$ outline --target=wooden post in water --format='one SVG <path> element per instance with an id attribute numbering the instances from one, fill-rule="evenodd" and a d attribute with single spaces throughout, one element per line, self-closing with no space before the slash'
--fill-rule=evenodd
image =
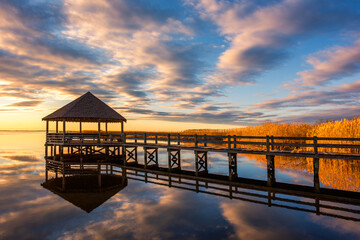
<path id="1" fill-rule="evenodd" d="M 272 155 L 266 155 L 267 161 L 267 185 L 272 187 L 276 180 L 275 179 L 275 169 L 274 158 L 276 158 Z"/>
<path id="2" fill-rule="evenodd" d="M 228 155 L 229 169 L 229 180 L 231 181 L 237 178 L 237 153 L 230 153 L 229 151 Z"/>
<path id="3" fill-rule="evenodd" d="M 313 171 L 314 179 L 314 188 L 315 192 L 319 193 L 320 192 L 320 188 L 319 173 L 319 158 L 313 158 L 313 165 L 314 173 Z"/>

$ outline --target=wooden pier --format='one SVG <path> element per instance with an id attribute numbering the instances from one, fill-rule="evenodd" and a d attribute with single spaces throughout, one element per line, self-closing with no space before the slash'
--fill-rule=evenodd
<path id="1" fill-rule="evenodd" d="M 345 144 L 341 142 L 360 142 L 359 138 L 322 138 L 318 137 L 308 138 L 303 137 L 299 138 L 289 137 L 259 136 L 260 137 L 250 136 L 186 135 L 179 134 L 147 133 L 48 133 L 46 138 L 45 151 L 47 162 L 47 170 L 54 171 L 53 165 L 58 161 L 58 166 L 62 165 L 66 169 L 67 163 L 78 159 L 77 164 L 84 173 L 93 172 L 92 163 L 103 163 L 104 167 L 108 163 L 113 163 L 124 166 L 138 165 L 143 161 L 144 168 L 154 169 L 159 168 L 158 149 L 166 149 L 168 153 L 168 171 L 176 171 L 181 170 L 181 151 L 194 151 L 194 173 L 198 176 L 208 174 L 208 152 L 222 152 L 227 153 L 229 170 L 228 179 L 233 180 L 239 177 L 237 171 L 237 154 L 252 154 L 265 155 L 267 160 L 267 183 L 269 187 L 276 183 L 276 156 L 305 157 L 313 159 L 314 173 L 314 191 L 319 191 L 319 158 L 336 159 L 359 160 L 360 154 L 348 153 L 338 153 L 339 149 L 349 149 L 360 148 L 360 144 Z M 77 174 L 81 172 L 77 169 L 69 168 L 65 171 L 58 171 L 62 174 Z M 143 148 L 143 160 L 138 159 L 138 147 Z M 330 141 L 340 143 L 331 145 Z"/>

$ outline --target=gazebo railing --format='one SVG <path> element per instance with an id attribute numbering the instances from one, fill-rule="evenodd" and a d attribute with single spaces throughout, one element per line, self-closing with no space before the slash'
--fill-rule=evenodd
<path id="1" fill-rule="evenodd" d="M 46 143 L 49 144 L 60 144 L 58 143 L 66 144 L 97 143 L 102 143 L 106 144 L 117 143 L 122 142 L 123 138 L 122 139 L 122 134 L 118 133 L 65 133 L 48 133 L 46 136 Z"/>

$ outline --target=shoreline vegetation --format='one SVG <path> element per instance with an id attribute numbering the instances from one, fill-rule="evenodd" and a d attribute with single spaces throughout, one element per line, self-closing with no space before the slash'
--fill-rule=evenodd
<path id="1" fill-rule="evenodd" d="M 320 137 L 347 138 L 360 138 L 360 115 L 350 120 L 344 119 L 336 121 L 326 121 L 312 124 L 300 122 L 301 123 L 285 123 L 267 122 L 261 125 L 255 126 L 250 126 L 242 128 L 224 129 L 192 129 L 179 132 L 182 134 L 196 134 L 201 135 L 205 134 L 210 135 L 220 135 L 225 136 L 229 135 L 244 136 L 263 136 L 286 137 L 307 137 L 311 138 L 315 136 Z M 343 153 L 360 153 L 360 149 L 356 148 L 348 149 L 333 149 L 319 148 L 319 151 L 327 151 Z M 327 141 L 328 144 L 347 144 L 360 145 L 360 141 Z M 307 149 L 304 147 L 275 147 L 275 149 L 282 150 L 296 150 L 311 151 L 312 148 Z M 284 140 L 280 142 L 305 143 L 311 143 L 311 140 Z M 264 148 L 264 146 L 251 145 L 255 148 Z M 246 141 L 252 141 L 251 139 Z M 323 143 L 320 140 L 319 143 Z M 241 147 L 247 147 L 245 146 L 240 146 Z"/>
<path id="2" fill-rule="evenodd" d="M 344 119 L 336 121 L 326 121 L 312 124 L 300 122 L 301 123 L 285 123 L 267 122 L 261 125 L 255 126 L 250 126 L 241 128 L 223 129 L 191 129 L 180 132 L 186 134 L 197 134 L 220 135 L 227 135 L 250 136 L 264 136 L 269 135 L 285 137 L 311 137 L 315 136 L 320 137 L 327 137 L 350 138 L 360 138 L 360 115 L 350 120 Z"/>

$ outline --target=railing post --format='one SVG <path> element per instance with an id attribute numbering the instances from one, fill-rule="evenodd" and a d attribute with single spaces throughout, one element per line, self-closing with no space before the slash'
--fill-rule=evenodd
<path id="1" fill-rule="evenodd" d="M 271 137 L 271 150 L 274 150 L 274 138 L 272 134 Z"/>
<path id="2" fill-rule="evenodd" d="M 169 132 L 168 137 L 168 146 L 172 145 L 171 144 L 171 136 Z"/>
<path id="3" fill-rule="evenodd" d="M 317 136 L 314 136 L 313 138 L 313 142 L 314 148 L 313 146 L 314 150 L 314 154 L 317 155 L 318 153 L 317 138 Z"/>
<path id="4" fill-rule="evenodd" d="M 208 135 L 204 134 L 204 146 L 207 147 L 207 136 Z"/>
<path id="5" fill-rule="evenodd" d="M 270 148 L 269 137 L 270 136 L 266 135 L 266 148 L 267 152 L 270 152 Z"/>
<path id="6" fill-rule="evenodd" d="M 195 134 L 194 139 L 195 143 L 195 147 L 198 147 L 198 138 L 197 134 Z"/>
<path id="7" fill-rule="evenodd" d="M 147 135 L 148 134 L 144 133 L 144 144 L 147 144 Z"/>
<path id="8" fill-rule="evenodd" d="M 158 144 L 158 136 L 159 135 L 155 134 L 155 144 Z"/>
<path id="9" fill-rule="evenodd" d="M 177 144 L 180 145 L 180 134 L 178 132 L 177 139 L 178 140 Z"/>
<path id="10" fill-rule="evenodd" d="M 233 144 L 234 148 L 237 148 L 237 143 L 236 145 L 237 137 L 238 136 L 234 135 L 233 138 L 234 143 Z"/>
<path id="11" fill-rule="evenodd" d="M 231 149 L 231 137 L 232 136 L 228 135 L 228 148 Z"/>

